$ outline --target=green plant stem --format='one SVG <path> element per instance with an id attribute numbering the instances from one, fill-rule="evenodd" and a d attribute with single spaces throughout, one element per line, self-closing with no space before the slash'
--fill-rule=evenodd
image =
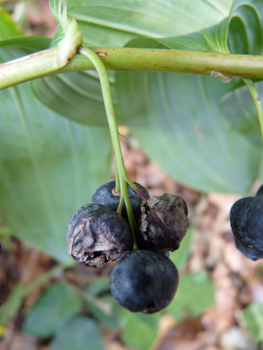
<path id="1" fill-rule="evenodd" d="M 49 75 L 58 71 L 58 67 L 56 63 L 56 57 L 57 51 L 56 47 L 47 50 L 41 51 L 34 54 L 29 55 L 4 63 L 0 65 L 0 87 L 1 89 L 12 86 L 18 84 L 22 82 Z"/>
<path id="2" fill-rule="evenodd" d="M 126 48 L 91 48 L 98 55 L 106 68 L 110 70 L 147 71 L 177 72 L 206 75 L 210 76 L 217 72 L 227 76 L 235 76 L 251 78 L 263 78 L 263 56 L 249 55 L 241 55 L 199 52 L 178 50 L 150 49 Z M 59 68 L 56 64 L 56 48 L 52 48 L 47 50 L 35 53 L 0 65 L 0 89 L 6 88 L 16 84 L 52 74 L 74 71 L 90 70 L 95 68 L 89 57 L 76 53 L 66 66 Z"/>
<path id="3" fill-rule="evenodd" d="M 116 158 L 115 160 L 115 188 L 114 190 L 117 194 L 117 192 L 120 193 L 120 183 L 118 171 L 117 167 Z"/>
<path id="4" fill-rule="evenodd" d="M 102 62 L 95 52 L 88 48 L 83 47 L 80 51 L 81 53 L 89 58 L 93 64 L 99 76 L 103 98 L 108 122 L 114 154 L 115 160 L 117 178 L 120 185 L 120 189 L 121 193 L 120 198 L 120 203 L 117 212 L 121 212 L 123 200 L 125 201 L 130 226 L 133 238 L 134 247 L 137 248 L 135 233 L 135 224 L 133 215 L 129 199 L 127 187 L 127 181 L 131 181 L 128 177 L 124 163 L 122 153 L 119 137 L 119 131 L 117 126 L 113 103 L 111 94 L 110 85 L 107 72 Z"/>
<path id="5" fill-rule="evenodd" d="M 250 92 L 256 107 L 259 121 L 261 131 L 262 139 L 263 137 L 263 113 L 262 104 L 256 88 L 253 82 L 249 79 L 243 79 L 248 88 Z"/>

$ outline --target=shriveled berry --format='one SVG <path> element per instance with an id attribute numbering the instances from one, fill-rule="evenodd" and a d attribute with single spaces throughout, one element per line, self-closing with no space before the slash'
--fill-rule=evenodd
<path id="1" fill-rule="evenodd" d="M 178 270 L 172 261 L 161 253 L 150 251 L 139 250 L 128 253 L 121 258 L 114 267 L 110 276 L 110 289 L 113 296 L 117 301 L 121 305 L 130 311 L 135 312 L 141 312 L 151 314 L 159 311 L 168 306 L 174 297 L 177 290 L 179 279 Z"/>
<path id="2" fill-rule="evenodd" d="M 113 211 L 117 211 L 118 206 L 120 198 L 120 194 L 114 193 L 115 185 L 115 180 L 110 182 L 106 183 L 99 187 L 95 192 L 92 197 L 92 203 L 102 204 L 109 207 Z M 128 184 L 127 186 L 130 202 L 132 209 L 136 222 L 138 222 L 140 218 L 141 214 L 141 207 L 142 199 L 140 195 Z M 148 191 L 141 185 L 137 183 L 133 183 L 148 197 L 149 197 Z M 126 220 L 128 219 L 126 207 L 124 202 L 122 213 L 122 215 Z"/>
<path id="3" fill-rule="evenodd" d="M 142 212 L 140 229 L 143 239 L 152 246 L 151 250 L 166 250 L 173 251 L 178 249 L 181 241 L 185 235 L 189 226 L 188 217 L 187 219 L 188 211 L 187 206 L 182 197 L 166 193 L 159 197 L 155 196 L 143 202 L 141 210 Z"/>
<path id="4" fill-rule="evenodd" d="M 125 220 L 109 208 L 100 204 L 88 204 L 78 209 L 72 216 L 67 227 L 67 245 L 68 251 L 72 258 L 85 266 L 100 267 L 108 261 L 114 261 L 119 259 L 126 253 L 132 249 L 133 244 L 129 226 Z"/>
<path id="5" fill-rule="evenodd" d="M 248 259 L 255 261 L 263 258 L 263 215 L 262 217 L 263 209 L 263 199 L 262 194 L 257 193 L 256 197 L 246 197 L 239 200 L 234 203 L 230 211 L 230 222 L 235 241 L 236 246 L 238 250 L 244 254 Z"/>

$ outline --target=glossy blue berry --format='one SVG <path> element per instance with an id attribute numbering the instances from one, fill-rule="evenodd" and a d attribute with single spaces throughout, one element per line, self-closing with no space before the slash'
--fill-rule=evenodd
<path id="1" fill-rule="evenodd" d="M 92 197 L 92 203 L 102 204 L 108 207 L 113 211 L 117 211 L 118 205 L 119 205 L 120 195 L 114 193 L 115 185 L 115 180 L 110 182 L 106 183 L 99 187 L 95 192 Z M 128 183 L 127 188 L 131 206 L 134 216 L 136 222 L 139 222 L 141 215 L 141 210 L 142 198 Z M 141 184 L 135 183 L 136 186 L 149 198 L 149 193 Z M 126 207 L 124 202 L 122 213 L 122 216 L 127 220 L 128 220 Z"/>
<path id="2" fill-rule="evenodd" d="M 117 262 L 110 275 L 110 289 L 113 296 L 117 301 L 121 305 L 130 311 L 135 312 L 141 312 L 150 314 L 160 311 L 169 305 L 173 298 L 177 290 L 179 279 L 178 270 L 172 261 L 164 255 L 158 252 L 141 250 L 135 250 L 125 255 Z"/>

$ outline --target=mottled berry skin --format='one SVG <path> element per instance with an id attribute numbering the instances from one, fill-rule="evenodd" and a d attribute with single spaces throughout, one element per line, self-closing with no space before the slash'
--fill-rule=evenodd
<path id="1" fill-rule="evenodd" d="M 117 211 L 119 203 L 120 197 L 119 195 L 113 195 L 113 191 L 115 187 L 115 181 L 111 181 L 99 187 L 93 195 L 92 198 L 92 203 L 102 204 L 108 207 L 113 211 Z M 127 185 L 130 202 L 134 216 L 136 222 L 138 223 L 140 219 L 141 213 L 141 207 L 142 199 L 140 195 L 132 189 L 132 188 L 129 184 Z M 148 197 L 149 197 L 148 191 L 141 185 L 137 183 L 133 183 Z M 128 220 L 126 208 L 124 202 L 122 213 L 123 219 Z"/>
<path id="2" fill-rule="evenodd" d="M 149 314 L 157 312 L 168 306 L 172 300 L 177 290 L 179 280 L 179 276 L 177 268 L 171 260 L 162 254 L 157 252 L 140 250 L 136 250 L 126 254 L 119 260 L 113 269 L 110 276 L 110 289 L 113 296 L 117 301 L 121 305 L 130 311 L 135 312 L 141 312 Z"/>
<path id="3" fill-rule="evenodd" d="M 126 220 L 125 220 L 116 213 L 112 211 L 107 207 L 100 204 L 88 204 L 78 209 L 72 216 L 67 227 L 67 243 L 68 251 L 71 257 L 83 265 L 93 267 L 100 267 L 110 260 L 113 261 L 120 259 L 123 255 L 132 249 L 133 245 L 132 238 L 129 226 Z"/>
<path id="4" fill-rule="evenodd" d="M 163 250 L 173 251 L 178 249 L 181 241 L 185 235 L 189 226 L 189 222 L 187 217 L 188 213 L 187 205 L 186 204 L 182 197 L 167 193 L 165 193 L 161 196 L 156 196 L 150 197 L 147 201 L 143 201 L 141 208 L 141 217 L 140 230 L 141 236 L 138 240 L 138 246 L 141 248 L 147 243 L 149 247 L 143 249 L 160 251 Z"/>
<path id="5" fill-rule="evenodd" d="M 248 259 L 255 261 L 263 258 L 263 197 L 257 193 L 256 197 L 246 197 L 239 200 L 234 203 L 230 211 L 230 222 L 231 226 L 234 236 L 235 242 L 237 249 L 245 255 Z"/>

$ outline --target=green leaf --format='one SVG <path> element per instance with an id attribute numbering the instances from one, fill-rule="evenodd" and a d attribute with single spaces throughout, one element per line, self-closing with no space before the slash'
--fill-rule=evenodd
<path id="1" fill-rule="evenodd" d="M 107 122 L 100 84 L 96 71 L 86 71 L 84 72 L 74 72 L 61 74 L 54 76 L 36 80 L 31 83 L 32 88 L 38 99 L 48 107 L 61 115 L 79 123 L 90 125 L 106 126 Z M 111 28 L 105 28 L 95 24 L 86 23 L 84 26 L 80 21 L 79 26 L 83 34 L 84 45 L 88 47 L 100 46 L 106 46 L 111 47 L 122 46 L 134 36 Z M 115 72 L 108 72 L 110 80 L 115 112 L 119 124 L 124 124 L 125 117 L 119 105 L 115 87 Z M 51 46 L 55 46 L 64 36 L 59 25 L 54 39 Z"/>
<path id="2" fill-rule="evenodd" d="M 158 41 L 172 49 L 196 51 L 216 52 L 229 53 L 229 49 L 231 53 L 262 55 L 263 49 L 263 1 L 234 0 L 228 18 L 223 19 L 221 22 L 215 25 L 187 35 L 172 37 L 158 39 Z"/>
<path id="3" fill-rule="evenodd" d="M 91 315 L 105 326 L 111 329 L 116 328 L 120 326 L 120 319 L 124 309 L 117 303 L 115 301 L 112 297 L 110 293 L 109 278 L 98 279 L 90 284 L 87 289 L 87 294 L 97 297 L 97 301 L 98 301 L 105 304 L 101 306 L 98 302 L 95 302 L 86 298 L 89 312 L 91 313 Z M 107 307 L 104 306 L 107 302 Z M 102 293 L 101 298 L 99 295 Z"/>
<path id="4" fill-rule="evenodd" d="M 102 323 L 107 327 L 112 328 L 118 328 L 118 314 L 119 304 L 115 303 L 112 298 L 110 294 L 109 278 L 104 279 L 98 279 L 93 282 L 89 285 L 87 289 L 87 293 L 92 296 L 96 296 L 99 302 L 107 303 L 107 309 L 100 307 L 100 305 L 91 300 L 86 299 L 89 312 L 90 312 L 93 317 Z M 98 296 L 103 293 L 102 297 Z"/>
<path id="5" fill-rule="evenodd" d="M 13 20 L 10 14 L 6 12 L 2 11 L 0 11 L 0 40 L 3 40 L 8 39 L 14 37 L 23 35 L 22 27 L 21 29 Z"/>
<path id="6" fill-rule="evenodd" d="M 159 324 L 160 314 L 158 313 L 150 315 L 139 313 L 133 313 L 126 311 L 128 310 L 123 310 L 123 313 L 120 319 L 120 323 L 124 328 L 121 334 L 121 338 L 125 344 L 133 349 L 140 350 L 146 350 L 150 349 L 157 335 Z"/>
<path id="7" fill-rule="evenodd" d="M 124 46 L 127 42 L 136 37 L 136 35 L 131 34 L 127 32 L 118 30 L 113 28 L 103 26 L 86 22 L 78 21 L 79 29 L 81 30 L 83 37 L 83 45 L 89 47 L 120 47 Z M 60 25 L 59 25 L 55 34 L 55 36 L 52 42 L 52 47 L 56 46 L 59 41 L 63 39 L 64 35 L 63 31 Z"/>
<path id="8" fill-rule="evenodd" d="M 42 36 L 29 36 L 27 37 L 21 37 L 4 40 L 0 42 L 0 55 L 1 53 L 0 59 L 1 63 L 13 59 L 35 52 L 43 50 L 48 48 L 52 39 Z"/>
<path id="9" fill-rule="evenodd" d="M 196 273 L 181 276 L 179 282 L 179 286 L 175 297 L 169 306 L 165 310 L 170 314 L 178 321 L 184 318 L 185 315 L 189 314 L 195 317 L 197 317 L 203 313 L 206 309 L 214 304 L 214 287 L 213 283 L 209 278 L 206 270 L 202 270 Z"/>
<path id="10" fill-rule="evenodd" d="M 259 179 L 263 184 L 263 154 L 260 162 L 259 175 Z"/>
<path id="11" fill-rule="evenodd" d="M 231 53 L 262 55 L 263 51 L 263 0 L 235 0 L 231 9 L 230 15 L 228 44 Z"/>
<path id="12" fill-rule="evenodd" d="M 252 100 L 251 94 L 246 86 L 242 86 L 225 93 L 220 99 L 219 104 L 220 108 L 227 117 L 232 125 L 233 129 L 237 130 L 240 134 L 247 138 L 250 142 L 255 144 L 259 149 L 262 148 L 262 140 L 256 108 Z M 259 95 L 262 100 L 263 97 L 263 82 L 259 82 L 255 84 Z"/>
<path id="13" fill-rule="evenodd" d="M 108 277 L 104 278 L 100 278 L 95 280 L 94 282 L 90 283 L 87 289 L 87 291 L 90 295 L 97 296 L 102 293 L 110 290 L 109 279 Z"/>
<path id="14" fill-rule="evenodd" d="M 239 79 L 235 79 L 230 86 L 225 86 L 225 93 L 221 87 L 222 95 L 216 94 L 218 82 L 208 83 L 208 78 L 182 77 L 174 78 L 174 85 L 167 83 L 168 77 L 163 74 L 159 74 L 159 79 L 153 75 L 141 74 L 140 78 L 132 77 L 132 73 L 118 73 L 117 77 L 120 81 L 121 88 L 119 91 L 123 109 L 127 108 L 126 99 L 130 101 L 136 97 L 130 93 L 138 90 L 135 86 L 142 90 L 149 89 L 140 95 L 139 104 L 129 112 L 141 119 L 142 128 L 134 127 L 133 132 L 150 158 L 154 160 L 169 173 L 181 182 L 204 191 L 214 190 L 225 192 L 237 192 L 244 193 L 248 191 L 257 177 L 260 153 L 262 144 L 259 125 L 255 107 L 247 88 L 241 87 L 244 83 Z M 261 54 L 263 49 L 262 40 L 262 29 L 263 1 L 239 1 L 234 1 L 229 17 L 217 25 L 188 35 L 179 37 L 158 39 L 159 42 L 173 49 L 201 51 L 211 51 L 228 53 L 227 38 L 229 43 L 231 52 L 240 53 Z M 170 163 L 172 158 L 168 151 L 169 146 L 180 152 L 180 138 L 171 136 L 169 122 L 177 129 L 179 124 L 184 125 L 183 118 L 189 121 L 188 127 L 180 128 L 180 133 L 189 140 L 187 147 L 183 146 L 184 152 L 193 141 L 189 133 L 189 129 L 195 129 L 203 139 L 202 144 L 208 150 L 216 150 L 210 154 L 201 153 L 201 149 L 197 147 L 197 162 L 203 158 L 210 169 L 214 169 L 217 173 L 208 175 L 210 179 L 206 184 L 201 184 L 202 179 L 190 178 L 192 173 L 197 173 L 198 165 L 194 167 L 181 157 L 177 158 L 177 163 L 172 167 Z M 185 95 L 195 96 L 200 95 L 198 100 L 203 102 L 203 107 L 200 108 L 200 103 L 196 104 L 197 108 L 192 108 L 186 105 L 186 99 L 179 93 L 181 97 L 170 104 L 169 95 L 177 95 L 189 78 L 193 83 L 185 91 Z M 163 138 L 165 144 L 164 151 L 157 155 L 152 140 L 156 129 L 165 129 L 165 132 L 159 132 L 160 140 Z M 234 174 L 240 166 L 245 168 L 249 165 L 251 171 L 247 172 L 235 185 L 235 179 L 230 173 Z M 237 150 L 232 153 L 232 147 L 236 144 L 240 145 L 245 152 L 245 159 L 239 157 Z M 207 128 L 207 136 L 202 131 L 201 124 L 209 125 L 209 121 L 203 124 L 205 115 L 214 121 L 210 121 L 212 128 Z M 157 111 L 152 107 L 158 99 L 164 106 Z M 158 120 L 160 115 L 171 114 L 169 120 L 163 122 Z M 188 164 L 185 168 L 185 183 L 183 172 L 178 169 L 184 163 Z M 146 119 L 148 119 L 148 127 L 155 130 L 152 132 L 144 132 L 147 124 Z M 216 159 L 220 165 L 220 169 L 216 169 L 213 164 Z M 205 86 L 211 86 L 211 94 L 206 92 Z M 215 144 L 216 139 L 221 139 L 221 147 Z M 262 97 L 260 82 L 257 86 Z M 156 86 L 162 85 L 158 94 Z M 191 114 L 195 120 L 193 125 L 191 121 Z M 126 91 L 122 88 L 125 79 Z M 155 116 L 149 116 L 153 109 Z M 217 119 L 222 121 L 219 126 Z M 200 90 L 200 84 L 205 88 Z M 253 160 L 249 157 L 253 153 Z M 231 159 L 235 160 L 231 166 Z M 226 180 L 225 185 L 221 180 Z M 208 143 L 204 142 L 205 137 Z M 208 185 L 211 179 L 211 186 Z M 174 115 L 179 114 L 179 118 Z M 205 168 L 204 164 L 200 168 Z M 187 173 L 187 168 L 191 171 Z M 225 158 L 224 153 L 228 154 Z"/>
<path id="15" fill-rule="evenodd" d="M 58 260 L 65 262 L 72 261 L 67 254 L 66 241 L 66 227 L 73 212 L 83 205 L 89 202 L 94 191 L 100 185 L 109 180 L 111 154 L 110 137 L 107 128 L 95 128 L 80 126 L 61 117 L 48 109 L 36 99 L 31 90 L 28 82 L 11 88 L 0 91 L 0 100 L 2 115 L 0 122 L 0 209 L 3 213 L 6 225 L 12 230 L 17 237 L 46 252 Z M 5 61 L 22 55 L 40 47 L 37 39 L 23 40 L 16 39 L 0 42 L 0 60 Z M 40 43 L 48 43 L 45 38 Z M 20 42 L 20 47 L 15 45 Z"/>
<path id="16" fill-rule="evenodd" d="M 257 342 L 262 342 L 263 340 L 263 307 L 262 303 L 254 301 L 246 307 L 243 311 L 243 317 L 245 325 L 248 331 L 250 331 L 254 337 L 255 337 Z"/>
<path id="17" fill-rule="evenodd" d="M 97 126 L 107 126 L 107 121 L 103 99 L 99 80 L 96 73 L 86 71 L 88 72 L 74 72 L 66 73 L 35 80 L 31 82 L 32 89 L 37 98 L 49 108 L 63 116 L 79 123 Z M 116 94 L 113 77 L 111 87 L 112 95 L 118 122 L 122 125 L 124 122 L 124 117 L 119 105 Z"/>
<path id="18" fill-rule="evenodd" d="M 34 92 L 38 99 L 48 107 L 61 115 L 79 123 L 99 126 L 103 125 L 106 126 L 107 122 L 100 84 L 96 71 L 87 71 L 85 72 L 75 72 L 60 74 L 59 75 L 36 80 L 31 83 Z M 113 47 L 122 46 L 135 36 L 112 28 L 101 26 L 96 24 L 79 21 L 78 23 L 83 35 L 83 44 L 88 47 L 99 47 L 104 46 Z M 115 72 L 108 72 L 110 80 L 114 106 L 118 124 L 124 124 L 125 117 L 119 105 L 115 87 Z M 54 46 L 62 39 L 64 35 L 59 26 L 52 44 Z M 57 6 L 56 1 L 50 6 Z"/>
<path id="19" fill-rule="evenodd" d="M 5 222 L 18 237 L 45 251 L 56 259 L 66 262 L 69 260 L 66 249 L 66 226 L 73 212 L 83 205 L 89 202 L 93 193 L 99 185 L 109 180 L 111 150 L 108 129 L 82 127 L 58 116 L 39 103 L 33 95 L 28 84 L 26 84 L 0 91 L 0 99 L 3 116 L 0 122 L 1 147 L 0 152 L 0 187 L 1 193 L 0 208 L 5 214 Z"/>
<path id="20" fill-rule="evenodd" d="M 95 303 L 91 301 L 87 301 L 88 309 L 91 315 L 105 326 L 111 329 L 115 329 L 119 327 L 120 322 L 119 320 L 121 311 L 120 310 L 121 306 L 115 302 L 114 301 L 112 297 L 108 295 L 106 295 L 99 298 L 99 302 L 100 301 L 107 304 L 111 308 L 108 308 L 107 312 L 101 307 L 100 307 Z"/>
<path id="21" fill-rule="evenodd" d="M 59 329 L 64 328 L 65 324 L 81 311 L 82 305 L 81 299 L 78 293 L 67 285 L 60 283 L 55 283 L 44 292 L 33 307 L 27 316 L 23 325 L 23 332 L 33 334 L 42 337 L 47 337 L 56 333 Z"/>
<path id="22" fill-rule="evenodd" d="M 190 227 L 187 231 L 187 232 L 180 245 L 179 249 L 171 253 L 170 254 L 169 258 L 173 261 L 176 266 L 178 270 L 181 270 L 184 266 L 188 260 L 190 253 L 190 245 L 192 237 L 193 231 L 193 227 Z"/>
<path id="23" fill-rule="evenodd" d="M 219 23 L 214 26 L 207 28 L 203 29 L 198 32 L 191 33 L 188 35 L 173 37 L 164 38 L 158 39 L 159 42 L 168 47 L 172 49 L 181 50 L 193 51 L 214 52 L 229 53 L 227 45 L 228 21 L 228 17 Z"/>
<path id="24" fill-rule="evenodd" d="M 35 80 L 31 82 L 31 86 L 37 98 L 49 108 L 63 116 L 79 123 L 98 126 L 107 126 L 107 121 L 100 84 L 96 71 L 84 71 L 82 72 L 73 72 L 56 75 Z M 120 46 L 130 39 L 132 36 L 124 34 L 113 29 L 104 30 L 106 29 L 96 25 L 80 26 L 83 34 L 88 31 L 89 42 L 84 42 L 84 46 Z M 108 72 L 111 84 L 111 89 L 116 116 L 119 124 L 124 124 L 124 115 L 119 105 L 115 87 L 115 72 Z M 58 27 L 55 38 L 52 42 L 51 46 L 55 46 L 64 37 L 60 27 Z M 118 32 L 121 43 L 116 38 L 115 32 Z"/>
<path id="25" fill-rule="evenodd" d="M 128 116 L 128 125 L 132 133 L 148 157 L 155 162 L 171 176 L 187 186 L 206 192 L 212 191 L 244 193 L 249 190 L 258 174 L 258 170 L 262 149 L 251 142 L 247 136 L 240 133 L 222 107 L 220 100 L 231 88 L 231 84 L 224 84 L 218 79 L 208 77 L 171 73 L 117 72 L 117 86 L 121 104 Z"/>
<path id="26" fill-rule="evenodd" d="M 51 342 L 50 346 L 50 350 L 87 350 L 103 350 L 104 348 L 101 332 L 97 326 L 94 320 L 88 318 L 86 317 L 80 316 L 75 318 L 69 322 L 61 329 L 57 332 L 54 338 Z"/>
<path id="27" fill-rule="evenodd" d="M 176 35 L 188 33 L 218 22 L 227 15 L 231 4 L 231 0 L 225 0 L 222 4 L 217 4 L 213 1 L 202 1 L 198 0 L 192 1 L 190 5 L 182 1 L 173 1 L 167 0 L 161 3 L 147 0 L 143 2 L 126 1 L 124 6 L 121 0 L 97 2 L 83 0 L 77 1 L 67 1 L 67 8 L 69 16 L 76 18 L 83 34 L 84 46 L 103 46 L 114 47 L 123 46 L 130 40 L 138 35 L 153 37 L 160 37 L 170 35 Z M 89 125 L 106 125 L 106 121 L 100 88 L 96 73 L 78 73 L 70 73 L 35 81 L 32 84 L 36 96 L 47 106 L 56 112 L 72 120 Z M 111 73 L 111 85 L 117 121 L 120 125 L 126 123 L 126 117 L 118 104 L 118 96 L 115 90 L 115 74 Z M 51 11 L 57 20 L 58 0 L 50 1 Z M 57 43 L 62 37 L 60 26 L 58 28 L 53 45 Z"/>
<path id="28" fill-rule="evenodd" d="M 123 0 L 100 0 L 95 2 L 91 0 L 67 0 L 68 14 L 76 19 L 84 25 L 88 23 L 104 26 L 106 28 L 112 28 L 135 35 L 151 37 L 162 37 L 184 35 L 218 23 L 227 16 L 231 6 L 232 0 L 215 1 L 211 0 L 204 1 L 194 0 L 189 3 L 181 0 L 165 0 L 161 2 L 157 1 L 149 0 L 140 1 L 126 0 L 124 5 Z M 57 18 L 58 0 L 50 0 L 50 7 L 54 17 Z M 87 36 L 84 35 L 84 42 Z"/>

